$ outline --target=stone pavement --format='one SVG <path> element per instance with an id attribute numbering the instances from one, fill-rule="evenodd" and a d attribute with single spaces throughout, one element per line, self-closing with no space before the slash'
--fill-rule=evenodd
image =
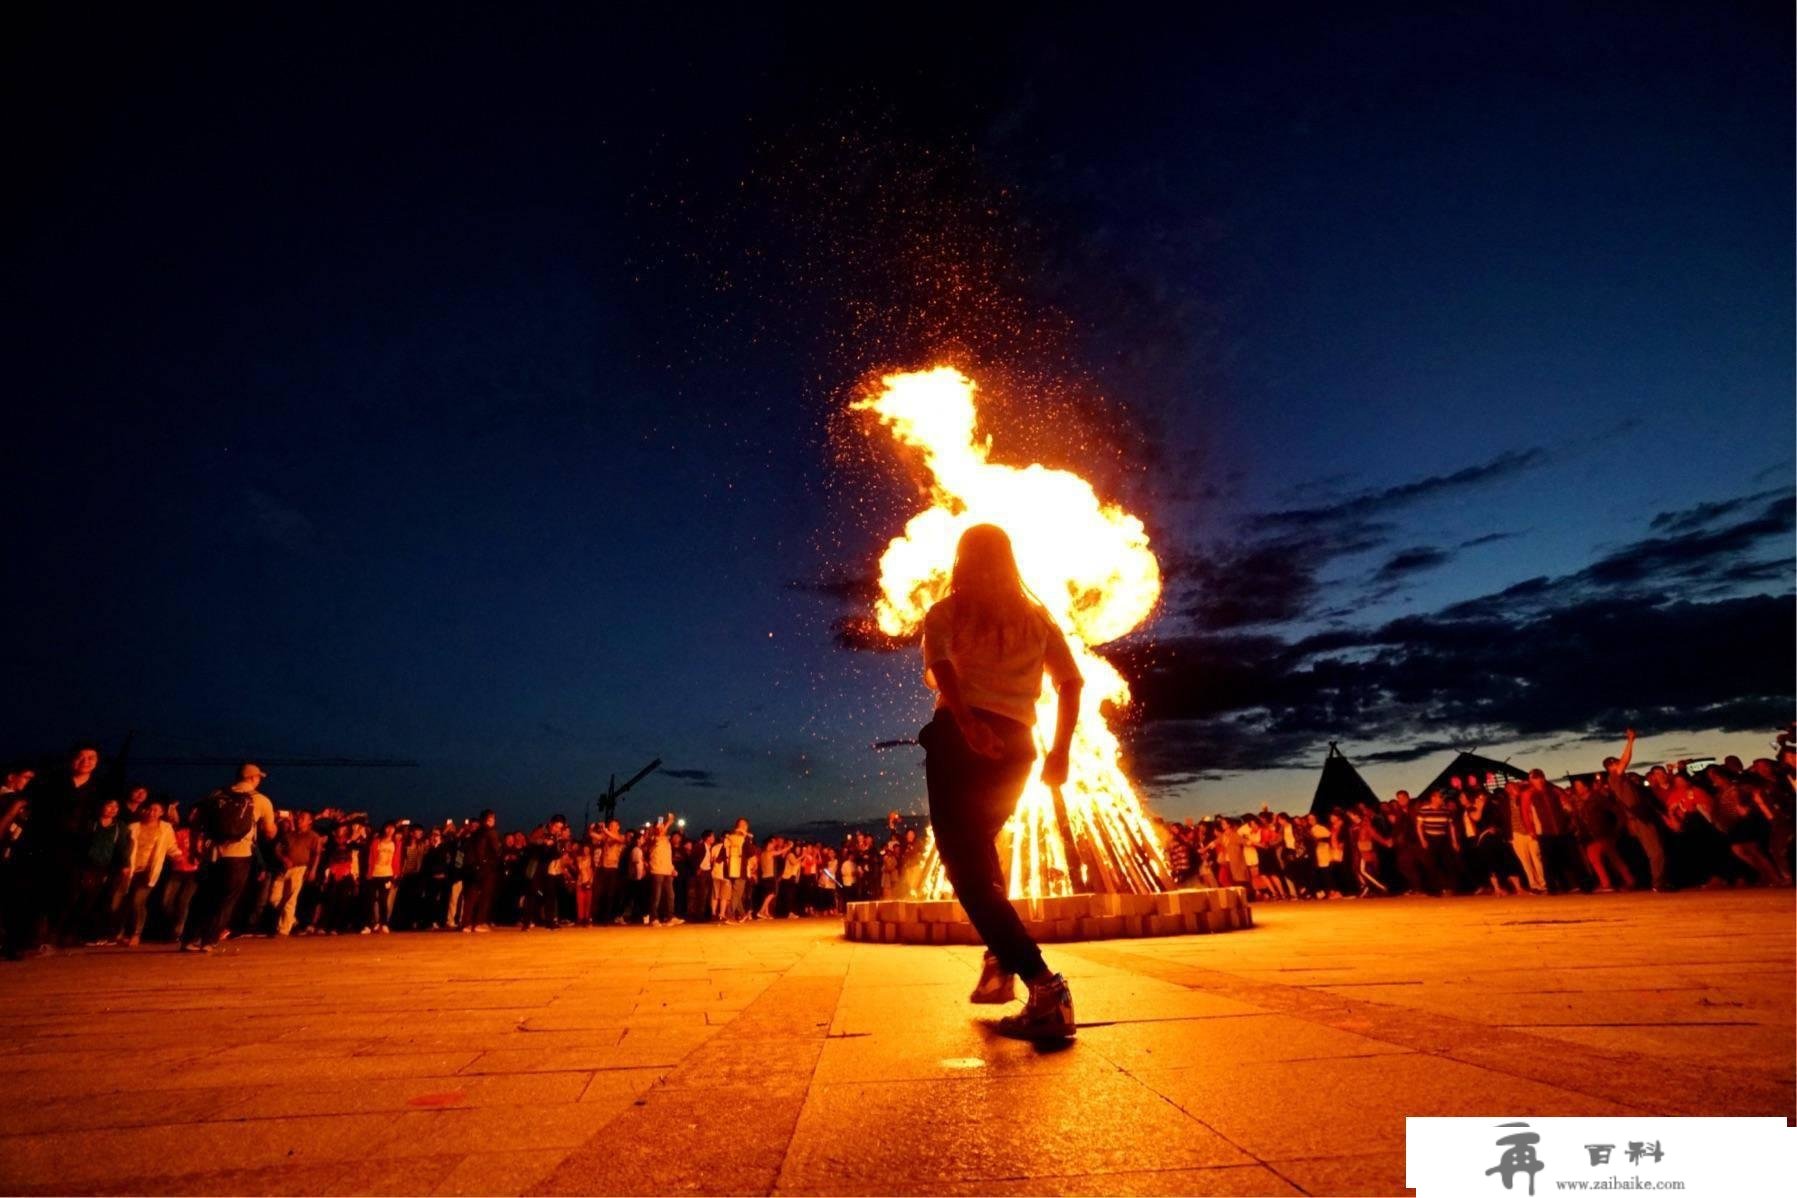
<path id="1" fill-rule="evenodd" d="M 769 925 L 251 941 L 209 959 L 159 950 L 92 950 L 0 967 L 0 1192 L 188 1193 L 583 1193 L 1402 1194 L 1404 1114 L 1793 1114 L 1793 899 L 1789 890 L 1552 898 L 1412 900 L 1257 906 L 1255 929 L 1231 934 L 1054 946 L 1048 958 L 1073 980 L 1083 1030 L 1074 1046 L 1053 1051 L 995 1038 L 964 999 L 977 971 L 977 949 L 847 943 L 826 920 Z"/>

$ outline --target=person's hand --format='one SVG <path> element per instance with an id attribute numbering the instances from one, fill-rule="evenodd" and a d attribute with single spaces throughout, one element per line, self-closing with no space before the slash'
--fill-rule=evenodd
<path id="1" fill-rule="evenodd" d="M 1045 785 L 1051 788 L 1058 788 L 1066 782 L 1069 771 L 1068 751 L 1064 750 L 1051 750 L 1044 759 L 1041 776 Z"/>
<path id="2" fill-rule="evenodd" d="M 1000 758 L 1003 752 L 1003 742 L 991 727 L 976 717 L 969 716 L 964 718 L 957 716 L 957 724 L 970 750 L 978 755 L 994 759 Z"/>
<path id="3" fill-rule="evenodd" d="M 1626 741 L 1633 742 L 1637 737 L 1636 730 L 1630 727 L 1626 731 Z"/>

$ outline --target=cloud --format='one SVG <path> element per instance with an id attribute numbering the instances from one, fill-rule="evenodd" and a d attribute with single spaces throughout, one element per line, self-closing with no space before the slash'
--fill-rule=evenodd
<path id="1" fill-rule="evenodd" d="M 1289 509 L 1259 515 L 1254 521 L 1262 527 L 1273 528 L 1305 527 L 1320 522 L 1341 523 L 1370 517 L 1430 499 L 1445 493 L 1480 486 L 1507 478 L 1545 464 L 1549 456 L 1543 448 L 1507 451 L 1492 459 L 1446 474 L 1436 475 L 1381 489 L 1366 491 L 1335 504 Z"/>
<path id="2" fill-rule="evenodd" d="M 1789 663 L 1797 652 L 1792 616 L 1790 539 L 1797 510 L 1788 491 L 1678 513 L 1653 522 L 1660 529 L 1686 529 L 1625 544 L 1570 575 L 1532 577 L 1485 596 L 1366 628 L 1335 628 L 1301 637 L 1222 631 L 1196 622 L 1188 635 L 1105 650 L 1130 680 L 1137 700 L 1130 746 L 1144 778 L 1157 780 L 1221 769 L 1313 768 L 1322 743 L 1338 737 L 1394 746 L 1364 755 L 1364 761 L 1408 762 L 1449 746 L 1537 737 L 1607 735 L 1629 724 L 1650 732 L 1768 729 L 1789 720 L 1794 698 Z M 1391 555 L 1379 574 L 1427 568 L 1442 550 L 1420 547 Z"/>
<path id="3" fill-rule="evenodd" d="M 1520 532 L 1510 531 L 1502 531 L 1479 535 L 1459 543 L 1457 548 L 1463 550 L 1500 542 L 1517 538 L 1524 535 Z"/>
<path id="4" fill-rule="evenodd" d="M 1724 500 L 1701 503 L 1690 508 L 1660 513 L 1653 518 L 1649 528 L 1666 533 L 1683 533 L 1700 529 L 1720 518 L 1729 516 L 1763 502 L 1789 493 L 1787 489 L 1774 489 Z"/>
<path id="5" fill-rule="evenodd" d="M 1415 573 L 1435 568 L 1448 562 L 1455 556 L 1453 552 L 1434 547 L 1418 546 L 1399 551 L 1387 559 L 1374 574 L 1377 581 L 1393 581 Z"/>
<path id="6" fill-rule="evenodd" d="M 1523 605 L 1538 609 L 1584 597 L 1638 590 L 1663 592 L 1689 599 L 1721 597 L 1749 587 L 1792 580 L 1793 564 L 1790 556 L 1754 557 L 1768 541 L 1782 542 L 1781 553 L 1786 553 L 1797 519 L 1792 491 L 1785 491 L 1735 523 L 1639 540 L 1606 553 L 1581 571 L 1556 578 L 1538 577 L 1525 580 L 1494 594 L 1451 606 L 1444 614 L 1456 617 L 1500 616 Z M 1680 513 L 1664 513 L 1653 522 L 1663 528 L 1682 525 L 1695 509 Z M 1743 510 L 1748 504 L 1733 503 L 1730 510 Z M 1764 493 L 1743 499 L 1765 500 Z"/>
<path id="7" fill-rule="evenodd" d="M 1134 755 L 1151 767 L 1150 778 L 1209 769 L 1313 768 L 1320 745 L 1339 736 L 1401 746 L 1367 760 L 1403 761 L 1428 754 L 1431 745 L 1491 743 L 1531 736 L 1609 733 L 1631 724 L 1647 732 L 1769 728 L 1788 720 L 1793 701 L 1788 663 L 1797 652 L 1789 596 L 1752 595 L 1704 603 L 1678 602 L 1648 594 L 1584 598 L 1544 610 L 1520 608 L 1507 617 L 1458 618 L 1440 613 L 1391 621 L 1374 629 L 1335 631 L 1292 642 L 1273 637 L 1191 637 L 1108 653 L 1130 680 L 1138 705 Z"/>
<path id="8" fill-rule="evenodd" d="M 659 771 L 665 776 L 681 782 L 691 787 L 705 789 L 716 789 L 719 785 L 714 771 L 702 769 L 664 769 Z"/>
<path id="9" fill-rule="evenodd" d="M 1389 546 L 1394 526 L 1389 518 L 1404 508 L 1454 492 L 1492 484 L 1543 464 L 1549 457 L 1544 449 L 1511 450 L 1490 460 L 1447 473 L 1356 494 L 1339 501 L 1253 514 L 1245 521 L 1251 535 L 1237 542 L 1207 546 L 1203 550 L 1174 556 L 1167 606 L 1202 629 L 1231 630 L 1327 616 L 1312 609 L 1322 589 L 1320 575 L 1335 561 Z M 1378 599 L 1390 596 L 1400 578 L 1448 562 L 1451 550 L 1417 547 L 1395 553 L 1372 577 Z M 1481 544 L 1515 534 L 1495 533 L 1471 542 Z"/>

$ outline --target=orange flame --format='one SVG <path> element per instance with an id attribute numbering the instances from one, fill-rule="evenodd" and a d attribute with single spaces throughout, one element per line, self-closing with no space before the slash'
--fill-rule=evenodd
<path id="1" fill-rule="evenodd" d="M 880 391 L 855 402 L 853 409 L 873 412 L 899 442 L 919 449 L 931 477 L 931 506 L 915 515 L 882 555 L 876 617 L 884 634 L 905 637 L 920 627 L 927 608 L 946 595 L 957 541 L 967 526 L 990 521 L 1008 531 L 1024 580 L 1063 629 L 1085 682 L 1067 782 L 1059 798 L 1034 774 L 1001 837 L 1001 854 L 1008 852 L 1011 897 L 1045 897 L 1093 891 L 1155 891 L 1169 888 L 1169 872 L 1157 837 L 1119 760 L 1119 743 L 1102 710 L 1127 706 L 1130 690 L 1119 672 L 1090 648 L 1124 636 L 1149 617 L 1161 593 L 1161 572 L 1140 519 L 1100 499 L 1090 484 L 1075 474 L 1034 464 L 1019 468 L 989 461 L 991 441 L 975 437 L 975 382 L 952 367 L 883 376 Z M 1057 697 L 1050 689 L 1037 700 L 1038 735 L 1054 726 Z M 923 888 L 928 895 L 951 893 L 932 851 Z"/>

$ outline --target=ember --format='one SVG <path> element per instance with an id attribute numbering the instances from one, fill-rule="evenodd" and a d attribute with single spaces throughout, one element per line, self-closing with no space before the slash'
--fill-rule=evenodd
<path id="1" fill-rule="evenodd" d="M 1157 837 L 1119 761 L 1119 743 L 1104 714 L 1130 702 L 1128 683 L 1092 647 L 1123 637 L 1149 617 L 1161 593 L 1161 574 L 1141 520 L 1099 497 L 1079 475 L 1034 464 L 1021 468 L 989 461 L 991 439 L 975 435 L 975 383 L 953 367 L 884 376 L 879 390 L 852 405 L 875 414 L 899 442 L 920 451 L 931 478 L 931 506 L 912 517 L 882 555 L 876 617 L 882 632 L 897 637 L 917 631 L 929 606 L 947 593 L 956 543 L 967 526 L 988 521 L 1008 531 L 1025 581 L 1065 633 L 1086 683 L 1067 785 L 1055 792 L 1033 777 L 1000 839 L 1012 898 L 1039 898 L 1098 892 L 1157 892 L 1171 887 L 1170 874 Z M 923 895 L 946 898 L 952 891 L 931 851 Z M 1038 701 L 1038 728 L 1053 728 L 1055 697 L 1049 692 Z"/>

